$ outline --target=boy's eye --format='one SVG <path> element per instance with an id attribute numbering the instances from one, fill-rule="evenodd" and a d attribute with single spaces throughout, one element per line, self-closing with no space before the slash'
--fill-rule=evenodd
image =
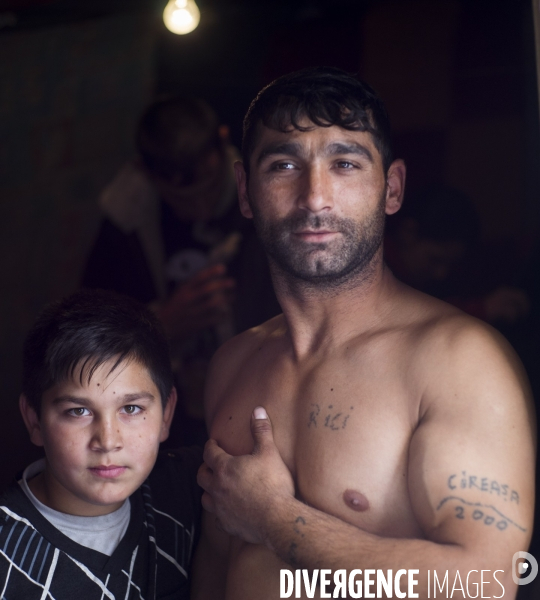
<path id="1" fill-rule="evenodd" d="M 68 414 L 75 417 L 80 417 L 87 416 L 91 413 L 90 412 L 87 408 L 81 407 L 77 407 L 67 411 L 67 415 Z"/>
<path id="2" fill-rule="evenodd" d="M 142 410 L 142 408 L 138 406 L 134 405 L 127 405 L 122 408 L 123 412 L 129 415 L 134 415 L 140 413 Z"/>

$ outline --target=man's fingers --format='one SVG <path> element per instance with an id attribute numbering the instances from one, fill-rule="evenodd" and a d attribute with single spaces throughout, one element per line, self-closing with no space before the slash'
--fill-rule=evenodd
<path id="1" fill-rule="evenodd" d="M 212 470 L 204 462 L 199 468 L 197 474 L 196 480 L 198 485 L 205 490 L 208 491 L 210 487 L 212 479 Z"/>
<path id="2" fill-rule="evenodd" d="M 214 470 L 217 468 L 219 461 L 223 461 L 224 457 L 229 456 L 224 450 L 220 448 L 216 441 L 211 439 L 206 442 L 203 453 L 203 459 L 209 469 Z"/>
<path id="3" fill-rule="evenodd" d="M 252 436 L 255 442 L 252 454 L 259 454 L 263 449 L 274 445 L 272 426 L 266 410 L 262 407 L 256 407 L 252 413 L 251 422 L 251 428 Z"/>

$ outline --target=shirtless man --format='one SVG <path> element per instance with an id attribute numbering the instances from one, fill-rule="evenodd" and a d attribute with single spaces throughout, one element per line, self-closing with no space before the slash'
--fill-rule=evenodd
<path id="1" fill-rule="evenodd" d="M 385 214 L 395 214 L 402 202 L 406 170 L 402 160 L 392 160 L 387 119 L 383 105 L 368 86 L 336 69 L 311 69 L 280 78 L 261 92 L 245 117 L 243 164 L 236 164 L 242 214 L 253 219 L 269 258 L 274 284 L 283 314 L 231 340 L 217 352 L 208 380 L 206 408 L 210 437 L 199 476 L 206 516 L 195 567 L 193 599 L 263 600 L 280 598 L 280 569 L 362 569 L 419 569 L 413 591 L 427 599 L 429 568 L 432 598 L 434 568 L 441 581 L 448 569 L 453 598 L 462 598 L 457 573 L 469 598 L 483 584 L 481 597 L 514 598 L 517 589 L 511 574 L 512 554 L 527 549 L 532 530 L 534 496 L 535 420 L 525 375 L 511 348 L 493 329 L 446 304 L 410 288 L 395 279 L 383 262 L 382 245 Z M 405 577 L 397 593 L 408 588 Z"/>

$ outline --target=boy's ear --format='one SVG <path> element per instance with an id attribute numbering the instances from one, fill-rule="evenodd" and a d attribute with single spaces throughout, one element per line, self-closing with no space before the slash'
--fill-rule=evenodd
<path id="1" fill-rule="evenodd" d="M 19 406 L 23 420 L 28 431 L 32 443 L 38 446 L 44 446 L 41 431 L 40 420 L 34 408 L 30 404 L 24 394 L 21 394 L 19 400 Z"/>
<path id="2" fill-rule="evenodd" d="M 174 414 L 177 402 L 177 392 L 175 387 L 173 387 L 167 401 L 165 408 L 164 406 L 162 426 L 160 438 L 160 442 L 165 441 L 168 437 L 170 428 Z"/>

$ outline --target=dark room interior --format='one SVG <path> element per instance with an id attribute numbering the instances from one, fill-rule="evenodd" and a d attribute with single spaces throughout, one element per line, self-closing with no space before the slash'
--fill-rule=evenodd
<path id="1" fill-rule="evenodd" d="M 102 190 L 135 154 L 134 132 L 143 109 L 154 99 L 177 93 L 206 99 L 229 130 L 232 146 L 241 147 L 243 116 L 259 89 L 281 75 L 316 65 L 342 68 L 368 81 L 386 102 L 394 135 L 395 155 L 404 158 L 408 168 L 406 202 L 428 188 L 448 186 L 470 197 L 481 224 L 474 250 L 447 285 L 424 288 L 490 323 L 507 337 L 525 365 L 536 399 L 540 393 L 540 167 L 540 132 L 534 22 L 530 0 L 196 0 L 202 16 L 198 29 L 184 36 L 170 33 L 162 22 L 165 0 L 0 0 L 0 193 L 3 217 L 0 223 L 0 271 L 3 283 L 0 301 L 0 377 L 3 399 L 0 408 L 0 444 L 5 458 L 0 469 L 2 488 L 41 451 L 31 446 L 17 407 L 21 384 L 21 356 L 24 337 L 43 306 L 79 289 L 87 258 L 98 232 L 101 218 L 97 200 Z M 540 540 L 536 533 L 531 549 L 540 556 Z M 500 309 L 499 298 L 508 292 L 512 299 Z M 517 597 L 527 600 L 526 589 Z"/>

